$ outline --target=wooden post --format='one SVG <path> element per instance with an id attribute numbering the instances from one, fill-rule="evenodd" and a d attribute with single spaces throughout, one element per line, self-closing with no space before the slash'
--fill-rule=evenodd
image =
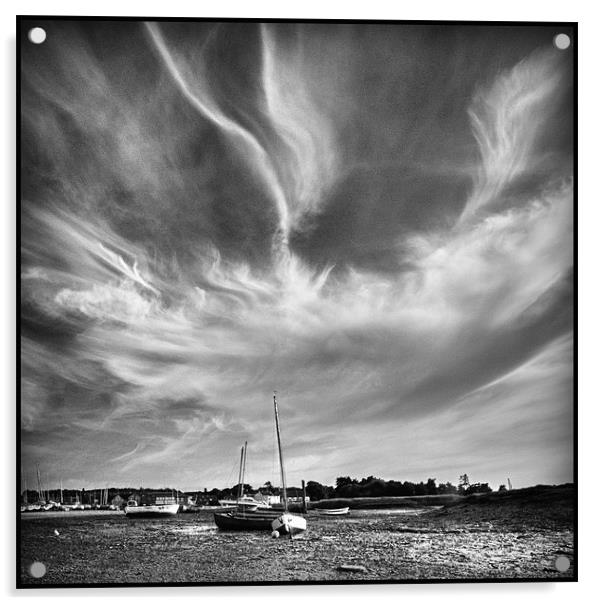
<path id="1" fill-rule="evenodd" d="M 302 480 L 302 498 L 303 496 L 302 511 L 303 513 L 307 513 L 306 494 L 306 487 L 305 480 Z"/>

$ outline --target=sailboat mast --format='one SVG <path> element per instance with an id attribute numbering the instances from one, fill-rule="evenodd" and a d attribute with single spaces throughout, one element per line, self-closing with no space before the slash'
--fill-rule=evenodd
<path id="1" fill-rule="evenodd" d="M 245 446 L 241 447 L 241 454 L 239 470 L 238 489 L 238 499 L 242 498 L 242 483 L 243 461 L 244 451 L 244 447 Z"/>
<path id="2" fill-rule="evenodd" d="M 63 490 L 62 477 L 60 480 L 60 502 L 62 505 L 63 501 Z"/>
<path id="3" fill-rule="evenodd" d="M 247 447 L 247 441 L 245 441 L 244 448 L 243 464 L 242 469 L 241 491 L 241 495 L 244 496 L 244 485 L 246 469 Z"/>
<path id="4" fill-rule="evenodd" d="M 286 488 L 286 482 L 283 459 L 281 443 L 279 423 L 278 409 L 276 397 L 276 392 L 274 392 L 273 398 L 274 406 L 275 420 L 278 446 L 281 475 L 282 490 L 283 490 L 282 498 L 284 506 L 284 510 L 287 511 L 288 510 L 288 506 Z"/>
<path id="5" fill-rule="evenodd" d="M 37 465 L 36 466 L 37 477 L 38 495 L 38 501 L 41 501 L 43 497 L 41 485 L 40 472 L 39 468 L 39 464 Z"/>

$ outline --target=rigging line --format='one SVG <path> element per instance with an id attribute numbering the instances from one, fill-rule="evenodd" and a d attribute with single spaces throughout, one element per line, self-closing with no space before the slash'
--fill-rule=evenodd
<path id="1" fill-rule="evenodd" d="M 233 479 L 235 471 L 238 465 L 238 461 L 235 461 L 232 466 L 227 478 L 227 482 L 226 484 L 228 490 L 232 484 Z"/>

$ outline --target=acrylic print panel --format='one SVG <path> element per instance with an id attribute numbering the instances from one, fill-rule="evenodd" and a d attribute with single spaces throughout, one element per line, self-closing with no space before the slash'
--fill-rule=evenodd
<path id="1" fill-rule="evenodd" d="M 253 583 L 574 580 L 573 287 L 573 156 L 575 24 L 256 22 L 34 18 L 19 19 L 21 297 L 19 442 L 18 582 L 19 586 Z"/>

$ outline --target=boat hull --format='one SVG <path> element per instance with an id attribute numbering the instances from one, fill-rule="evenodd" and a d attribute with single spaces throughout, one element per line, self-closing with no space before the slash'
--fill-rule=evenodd
<path id="1" fill-rule="evenodd" d="M 237 531 L 271 530 L 273 521 L 281 514 L 277 511 L 271 512 L 267 509 L 261 512 L 247 511 L 215 512 L 213 517 L 218 528 L 222 530 Z"/>
<path id="2" fill-rule="evenodd" d="M 322 516 L 338 516 L 345 515 L 349 514 L 349 507 L 343 507 L 345 508 L 331 509 L 318 509 L 318 514 Z"/>
<path id="3" fill-rule="evenodd" d="M 304 518 L 297 515 L 293 515 L 289 513 L 285 513 L 284 515 L 281 515 L 273 521 L 271 527 L 273 531 L 277 531 L 281 535 L 289 535 L 293 536 L 306 530 L 307 526 L 307 520 Z"/>
<path id="4" fill-rule="evenodd" d="M 256 502 L 241 501 L 225 500 L 220 500 L 219 503 L 222 508 L 226 508 L 230 509 L 234 508 L 247 510 L 252 511 L 257 510 L 260 504 Z"/>
<path id="5" fill-rule="evenodd" d="M 179 504 L 168 504 L 164 505 L 133 506 L 125 506 L 125 512 L 126 516 L 134 518 L 161 517 L 166 517 L 175 516 L 178 512 L 179 508 Z"/>

